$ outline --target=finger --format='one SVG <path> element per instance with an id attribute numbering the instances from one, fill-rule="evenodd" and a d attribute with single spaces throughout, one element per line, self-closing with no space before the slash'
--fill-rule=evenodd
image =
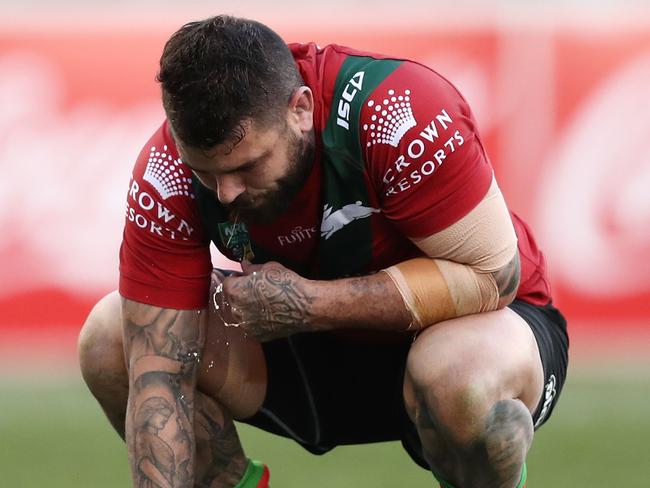
<path id="1" fill-rule="evenodd" d="M 242 267 L 242 271 L 244 275 L 248 275 L 254 273 L 252 272 L 260 271 L 263 266 L 264 265 L 258 264 L 254 264 L 244 259 L 241 263 Z"/>
<path id="2" fill-rule="evenodd" d="M 242 276 L 242 272 L 238 270 L 226 269 L 222 270 L 221 271 L 225 277 L 234 276 Z"/>
<path id="3" fill-rule="evenodd" d="M 224 274 L 222 270 L 215 268 L 212 271 L 211 275 L 211 279 L 214 284 L 217 284 L 223 281 L 226 276 L 226 274 Z"/>

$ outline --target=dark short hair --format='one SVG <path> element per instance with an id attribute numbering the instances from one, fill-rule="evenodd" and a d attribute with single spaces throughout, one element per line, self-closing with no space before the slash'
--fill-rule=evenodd
<path id="1" fill-rule="evenodd" d="M 249 119 L 264 125 L 282 121 L 293 91 L 303 83 L 290 51 L 280 36 L 263 24 L 251 20 L 222 15 L 186 24 L 173 34 L 166 44 L 160 62 L 160 70 L 156 79 L 161 83 L 163 106 L 175 136 L 189 146 L 207 150 L 227 141 L 237 144 L 245 135 L 245 122 Z"/>

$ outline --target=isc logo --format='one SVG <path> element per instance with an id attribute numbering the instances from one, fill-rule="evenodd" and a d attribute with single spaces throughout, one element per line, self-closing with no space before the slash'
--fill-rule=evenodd
<path id="1" fill-rule="evenodd" d="M 349 131 L 350 104 L 358 92 L 358 91 L 362 89 L 364 74 L 363 70 L 353 75 L 349 82 L 345 86 L 338 104 L 337 116 L 336 124 Z"/>

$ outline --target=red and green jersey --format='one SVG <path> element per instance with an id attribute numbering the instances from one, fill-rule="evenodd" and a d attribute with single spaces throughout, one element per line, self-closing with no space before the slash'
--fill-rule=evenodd
<path id="1" fill-rule="evenodd" d="M 165 122 L 147 143 L 136 163 L 129 188 L 125 229 L 120 255 L 120 293 L 127 298 L 157 306 L 175 308 L 201 308 L 206 302 L 211 268 L 209 242 L 213 241 L 224 255 L 239 260 L 246 258 L 255 262 L 275 260 L 311 279 L 328 279 L 370 273 L 422 254 L 409 238 L 427 237 L 452 225 L 474 208 L 485 195 L 494 175 L 481 141 L 475 121 L 466 101 L 448 81 L 434 71 L 415 62 L 369 54 L 334 45 L 322 49 L 313 44 L 290 45 L 305 84 L 311 88 L 315 98 L 314 127 L 317 143 L 315 164 L 308 180 L 286 212 L 270 226 L 251 226 L 229 223 L 213 193 L 198 184 L 180 158 Z M 537 305 L 549 303 L 550 295 L 544 260 L 527 226 L 515 214 L 511 214 L 518 239 L 523 273 L 517 297 Z"/>

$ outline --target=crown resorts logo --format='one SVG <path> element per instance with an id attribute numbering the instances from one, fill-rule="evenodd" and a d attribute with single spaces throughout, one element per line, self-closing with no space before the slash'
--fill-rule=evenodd
<path id="1" fill-rule="evenodd" d="M 388 91 L 388 97 L 381 101 L 369 100 L 367 103 L 368 107 L 374 107 L 375 113 L 371 117 L 371 124 L 363 124 L 363 130 L 370 133 L 370 139 L 367 143 L 367 147 L 377 144 L 388 144 L 396 148 L 399 143 L 408 130 L 416 125 L 416 121 L 413 115 L 410 100 L 411 91 L 407 89 L 402 95 L 396 94 L 395 90 L 388 90 Z"/>
<path id="2" fill-rule="evenodd" d="M 145 171 L 143 179 L 152 185 L 164 200 L 170 197 L 180 195 L 194 197 L 193 191 L 191 185 L 192 181 L 191 177 L 186 177 L 185 171 L 181 166 L 183 162 L 179 159 L 174 159 L 171 155 L 167 154 L 168 148 L 165 144 L 161 153 L 155 146 L 151 147 L 148 163 Z"/>

